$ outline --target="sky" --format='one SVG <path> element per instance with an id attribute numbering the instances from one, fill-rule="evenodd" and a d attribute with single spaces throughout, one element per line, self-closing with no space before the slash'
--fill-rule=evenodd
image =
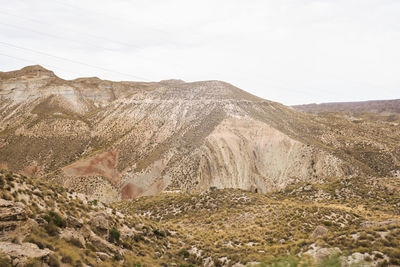
<path id="1" fill-rule="evenodd" d="M 299 104 L 400 98 L 400 1 L 396 0 L 199 0 L 17 0 L 0 0 L 0 71 L 8 71 L 22 68 L 27 65 L 39 64 L 53 71 L 60 77 L 66 79 L 95 76 L 103 79 L 114 80 L 157 81 L 167 79 L 182 79 L 188 82 L 203 80 L 222 80 L 263 98 L 289 105 Z"/>

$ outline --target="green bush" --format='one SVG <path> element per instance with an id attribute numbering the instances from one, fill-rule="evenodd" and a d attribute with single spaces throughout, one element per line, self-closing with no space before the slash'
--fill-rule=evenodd
<path id="1" fill-rule="evenodd" d="M 66 226 L 66 223 L 62 217 L 57 213 L 53 211 L 49 211 L 47 215 L 46 214 L 45 219 L 48 223 L 52 222 L 57 226 L 63 228 L 67 227 Z"/>
<path id="2" fill-rule="evenodd" d="M 120 254 L 116 253 L 113 257 L 113 258 L 115 261 L 119 261 L 123 260 L 123 258 Z"/>
<path id="3" fill-rule="evenodd" d="M 143 236 L 138 234 L 134 235 L 134 241 L 137 242 L 144 241 L 145 240 Z"/>
<path id="4" fill-rule="evenodd" d="M 190 255 L 190 253 L 185 249 L 181 249 L 178 253 L 179 256 L 183 256 L 184 258 L 188 258 Z"/>
<path id="5" fill-rule="evenodd" d="M 110 230 L 109 234 L 109 238 L 110 242 L 114 242 L 118 243 L 120 239 L 120 232 L 114 227 Z"/>
<path id="6" fill-rule="evenodd" d="M 11 173 L 7 173 L 6 176 L 7 180 L 9 181 L 13 181 L 14 179 L 13 175 Z"/>
<path id="7" fill-rule="evenodd" d="M 156 236 L 165 237 L 166 235 L 167 234 L 163 231 L 157 230 L 159 229 L 154 229 L 153 232 Z"/>

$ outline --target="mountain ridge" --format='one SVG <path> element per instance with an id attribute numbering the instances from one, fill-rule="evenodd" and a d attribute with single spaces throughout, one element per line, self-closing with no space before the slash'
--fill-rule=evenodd
<path id="1" fill-rule="evenodd" d="M 359 114 L 362 113 L 389 113 L 400 114 L 400 99 L 392 99 L 388 100 L 371 100 L 365 101 L 343 102 L 335 102 L 316 104 L 311 104 L 297 105 L 291 106 L 298 110 L 310 113 L 318 114 L 324 112 L 346 112 Z"/>
<path id="2" fill-rule="evenodd" d="M 210 187 L 227 188 L 238 188 L 261 192 L 280 190 L 292 183 L 323 180 L 327 177 L 342 177 L 361 174 L 376 175 L 391 175 L 400 169 L 400 159 L 396 153 L 398 136 L 392 133 L 393 125 L 380 125 L 377 134 L 371 131 L 371 126 L 378 127 L 371 121 L 356 125 L 350 119 L 342 117 L 320 117 L 299 112 L 278 103 L 259 98 L 225 82 L 211 81 L 186 83 L 144 82 L 117 82 L 105 81 L 95 78 L 84 78 L 67 81 L 46 74 L 42 76 L 31 75 L 2 79 L 0 85 L 0 165 L 29 176 L 39 176 L 86 194 L 93 198 L 109 202 L 115 200 L 155 194 L 164 190 L 206 190 Z M 387 165 L 375 163 L 377 156 L 385 158 Z M 348 149 L 349 143 L 362 149 Z M 336 130 L 332 132 L 332 122 L 336 123 Z"/>

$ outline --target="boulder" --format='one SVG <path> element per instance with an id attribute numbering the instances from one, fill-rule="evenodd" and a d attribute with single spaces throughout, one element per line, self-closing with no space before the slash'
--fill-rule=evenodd
<path id="1" fill-rule="evenodd" d="M 51 252 L 49 249 L 39 249 L 39 248 L 36 244 L 28 243 L 17 244 L 6 242 L 0 242 L 0 251 L 9 256 L 12 260 L 14 265 L 20 265 L 28 259 L 30 258 L 37 259 L 42 259 L 48 256 Z"/>
<path id="2" fill-rule="evenodd" d="M 72 216 L 70 216 L 66 218 L 66 223 L 68 227 L 75 228 L 81 228 L 83 225 L 83 221 L 80 219 L 78 219 Z"/>
<path id="3" fill-rule="evenodd" d="M 75 245 L 79 247 L 84 248 L 86 243 L 84 237 L 78 232 L 71 229 L 65 229 L 60 233 L 60 237 L 64 239 L 69 242 L 73 241 Z"/>
<path id="4" fill-rule="evenodd" d="M 90 225 L 96 229 L 100 234 L 104 235 L 108 235 L 109 227 L 109 217 L 107 214 L 99 212 L 100 213 L 95 213 L 92 217 L 90 221 Z"/>
<path id="5" fill-rule="evenodd" d="M 106 253 L 102 252 L 96 252 L 96 255 L 103 261 L 105 261 L 111 257 L 111 256 Z"/>
<path id="6" fill-rule="evenodd" d="M 25 207 L 25 205 L 19 202 L 8 201 L 3 199 L 0 199 L 0 221 L 4 222 L 5 221 L 19 221 L 26 220 L 27 218 L 27 213 Z"/>
<path id="7" fill-rule="evenodd" d="M 14 231 L 21 223 L 26 221 L 28 217 L 27 215 L 27 211 L 24 204 L 23 204 L 19 202 L 8 201 L 3 199 L 0 199 L 0 235 L 4 234 L 11 231 Z"/>
<path id="8" fill-rule="evenodd" d="M 89 241 L 97 248 L 101 251 L 110 251 L 114 253 L 118 253 L 118 249 L 117 248 L 107 241 L 96 235 L 91 235 Z"/>
<path id="9" fill-rule="evenodd" d="M 316 263 L 319 264 L 325 259 L 335 255 L 341 254 L 341 250 L 340 249 L 336 247 L 332 248 L 321 248 L 313 244 L 309 247 L 311 248 L 306 252 L 303 254 L 311 255 L 309 256 L 313 257 Z"/>
<path id="10" fill-rule="evenodd" d="M 134 238 L 135 234 L 139 233 L 133 228 L 131 228 L 127 226 L 124 224 L 123 226 L 118 229 L 120 233 L 120 238 L 123 239 L 127 239 Z"/>
<path id="11" fill-rule="evenodd" d="M 328 229 L 326 227 L 322 226 L 317 226 L 311 234 L 310 237 L 310 239 L 316 239 L 321 238 L 327 235 L 328 233 Z"/>

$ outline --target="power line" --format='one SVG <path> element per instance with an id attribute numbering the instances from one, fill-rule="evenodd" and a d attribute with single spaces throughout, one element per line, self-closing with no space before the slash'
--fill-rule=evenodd
<path id="1" fill-rule="evenodd" d="M 0 41 L 3 45 L 7 45 L 15 48 L 24 50 L 39 54 L 45 55 L 51 57 L 63 60 L 93 68 L 126 76 L 133 77 L 137 79 L 148 81 L 148 79 L 108 69 L 69 59 L 57 56 L 27 48 L 21 47 L 3 42 Z M 42 32 L 35 30 L 18 26 L 12 25 L 5 23 L 0 23 L 6 26 L 15 28 L 21 30 L 32 32 L 54 38 L 65 40 L 76 43 L 93 46 L 100 48 L 100 49 L 109 50 L 109 49 L 96 45 L 70 39 L 47 33 Z M 274 88 L 301 95 L 316 96 L 320 97 L 324 95 L 298 90 L 290 89 L 272 85 L 270 88 Z M 103 37 L 94 35 L 89 33 L 80 32 L 84 34 L 95 38 L 104 40 L 118 44 L 138 48 L 138 46 L 118 41 L 113 40 Z M 93 12 L 93 10 L 75 6 L 64 2 L 59 0 L 54 0 L 54 2 L 61 4 L 68 7 L 72 9 L 80 9 L 80 10 Z M 5 12 L 2 10 L 0 13 L 36 22 L 43 24 L 48 24 L 48 23 L 35 19 L 28 18 Z M 94 11 L 98 14 L 122 21 L 131 22 L 131 21 L 119 17 L 117 18 L 105 13 L 102 13 L 98 11 Z M 183 68 L 183 66 L 179 64 L 179 65 L 173 62 L 168 61 L 170 65 L 171 63 L 180 68 Z M 263 83 L 266 81 L 263 79 L 255 78 Z M 153 31 L 166 33 L 160 30 L 153 29 Z M 152 60 L 147 58 L 141 57 L 147 60 Z M 211 73 L 209 74 L 218 75 L 215 73 Z"/>
<path id="2" fill-rule="evenodd" d="M 32 32 L 37 34 L 42 35 L 49 37 L 68 41 L 73 43 L 80 44 L 86 46 L 92 46 L 96 47 L 100 49 L 106 50 L 114 52 L 114 50 L 103 47 L 89 43 L 84 43 L 84 42 L 66 38 L 51 34 L 23 27 L 13 25 L 5 23 L 0 22 L 0 25 L 2 25 L 31 33 L 33 33 Z M 105 38 L 106 41 L 107 40 L 111 42 L 125 45 L 138 48 L 140 47 L 136 46 L 129 44 L 113 41 L 109 39 Z M 135 55 L 135 56 L 154 63 L 155 62 L 153 59 L 139 55 Z M 183 67 L 182 65 L 177 65 L 176 63 L 172 65 L 174 65 L 180 69 L 181 69 L 182 71 Z M 98 38 L 105 39 L 101 37 L 100 37 L 95 37 Z M 169 62 L 168 60 L 168 64 L 171 64 L 170 60 Z M 146 80 L 148 79 L 141 78 L 140 79 Z M 0 13 L 5 13 L 0 11 Z M 44 24 L 48 24 L 43 22 L 42 22 Z M 36 20 L 31 20 L 34 21 L 38 21 Z M 21 18 L 23 17 L 17 16 Z"/>
<path id="3" fill-rule="evenodd" d="M 57 3 L 70 8 L 71 9 L 79 9 L 84 11 L 87 12 L 89 11 L 89 14 L 94 11 L 96 13 L 104 17 L 107 17 L 114 20 L 125 21 L 123 22 L 133 23 L 133 22 L 124 18 L 113 16 L 107 13 L 104 13 L 98 10 L 84 8 L 84 7 L 73 5 L 69 3 L 65 3 L 64 1 L 58 0 L 53 0 L 53 2 Z M 158 29 L 154 29 L 154 27 L 151 31 L 160 33 L 167 34 L 166 32 Z"/>
<path id="4" fill-rule="evenodd" d="M 19 49 L 47 56 L 55 58 L 73 63 L 97 69 L 104 71 L 113 73 L 126 76 L 132 77 L 136 79 L 142 80 L 149 81 L 148 79 L 141 77 L 129 74 L 124 73 L 117 71 L 101 67 L 96 66 L 82 62 L 74 60 L 69 59 L 64 57 L 57 56 L 47 53 L 23 47 L 8 43 L 0 41 L 0 44 Z"/>
<path id="5" fill-rule="evenodd" d="M 55 38 L 79 44 L 82 44 L 82 42 L 66 38 L 51 34 L 35 30 L 23 27 L 13 25 L 1 22 L 0 23 L 1 25 L 17 29 L 29 32 L 31 33 L 31 32 L 45 36 L 53 38 Z M 93 46 L 102 49 L 107 50 L 111 50 L 97 45 L 95 44 L 90 44 L 90 46 Z M 87 45 L 89 44 L 84 44 Z"/>
<path id="6" fill-rule="evenodd" d="M 1 53 L 0 54 L 2 56 L 3 56 L 18 60 L 31 63 L 36 64 L 37 64 L 37 62 L 33 60 L 30 60 L 22 58 L 9 55 Z M 66 70 L 68 69 L 61 68 L 54 66 L 46 64 L 42 64 L 44 65 L 48 67 L 48 68 L 59 69 L 72 73 L 74 73 L 70 70 Z"/>
<path id="7" fill-rule="evenodd" d="M 31 33 L 33 32 L 37 34 L 68 41 L 86 46 L 88 45 L 96 47 L 100 49 L 106 50 L 114 52 L 116 50 L 106 48 L 90 42 L 86 43 L 79 39 L 79 41 L 43 32 L 9 24 L 0 22 L 2 25 Z M 142 49 L 140 46 L 107 38 L 89 33 L 81 31 L 79 33 L 89 36 L 93 37 L 100 40 L 104 40 L 108 42 L 117 44 L 138 49 Z M 20 16 L 2 11 L 0 11 L 1 14 L 3 14 L 19 18 L 21 19 L 25 19 L 46 25 L 50 23 L 34 19 L 28 18 L 24 16 Z M 154 63 L 158 63 L 152 58 L 147 57 L 136 54 L 135 57 Z M 168 64 L 176 67 L 181 70 L 184 69 L 184 66 L 175 62 L 168 61 Z M 62 28 L 67 29 L 65 26 Z M 82 9 L 81 7 L 77 9 Z M 68 4 L 65 5 L 69 6 Z"/>
<path id="8" fill-rule="evenodd" d="M 85 35 L 90 36 L 97 39 L 106 41 L 122 45 L 139 49 L 141 48 L 137 45 L 134 45 L 132 44 L 119 41 L 92 34 L 87 32 L 79 31 L 81 33 Z M 0 13 L 3 14 L 14 17 L 22 19 L 31 21 L 45 25 L 50 25 L 48 24 L 50 23 L 39 20 L 30 18 L 29 17 L 16 15 L 8 12 L 4 12 L 3 10 L 0 10 Z M 65 29 L 67 29 L 71 32 L 71 28 L 63 26 L 61 26 Z M 10 26 L 8 23 L 7 26 Z"/>

